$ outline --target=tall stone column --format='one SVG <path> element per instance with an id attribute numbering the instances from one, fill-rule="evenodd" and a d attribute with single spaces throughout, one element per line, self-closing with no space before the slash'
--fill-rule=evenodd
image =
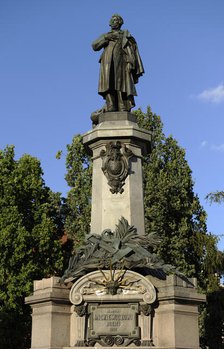
<path id="1" fill-rule="evenodd" d="M 145 234 L 144 223 L 143 190 L 142 173 L 142 156 L 149 152 L 151 147 L 151 133 L 144 129 L 139 128 L 137 124 L 135 115 L 127 112 L 111 112 L 100 115 L 99 125 L 92 130 L 83 135 L 83 142 L 87 149 L 93 160 L 92 193 L 91 233 L 101 234 L 104 229 L 114 229 L 119 220 L 122 216 L 128 220 L 129 224 L 136 227 L 139 234 Z"/>

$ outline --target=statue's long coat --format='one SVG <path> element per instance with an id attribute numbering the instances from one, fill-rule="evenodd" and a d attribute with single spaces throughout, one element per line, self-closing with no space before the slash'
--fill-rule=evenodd
<path id="1" fill-rule="evenodd" d="M 95 51 L 105 48 L 99 60 L 101 64 L 100 69 L 100 76 L 99 80 L 98 93 L 104 97 L 108 92 L 119 91 L 126 93 L 128 97 L 137 95 L 135 85 L 138 81 L 138 79 L 144 72 L 143 64 L 142 63 L 135 40 L 127 30 L 119 30 L 119 40 L 115 41 L 109 41 L 105 39 L 105 34 L 101 35 L 98 39 L 93 42 L 92 46 Z M 127 68 L 127 63 L 130 63 L 131 67 L 131 73 Z"/>

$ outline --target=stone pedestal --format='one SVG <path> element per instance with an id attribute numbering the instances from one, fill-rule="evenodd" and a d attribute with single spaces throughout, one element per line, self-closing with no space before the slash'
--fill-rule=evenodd
<path id="1" fill-rule="evenodd" d="M 154 322 L 154 343 L 157 348 L 199 349 L 198 307 L 201 304 L 205 302 L 206 296 L 197 292 L 197 279 L 189 279 L 189 282 L 185 282 L 179 277 L 175 275 L 170 275 L 163 281 L 151 277 L 149 278 L 158 291 L 158 305 L 155 309 Z"/>
<path id="2" fill-rule="evenodd" d="M 187 282 L 174 275 L 169 276 L 164 280 L 159 280 L 150 276 L 144 277 L 140 274 L 128 271 L 126 279 L 133 282 L 130 287 L 128 283 L 115 295 L 108 294 L 103 286 L 98 285 L 96 281 L 102 281 L 102 274 L 98 271 L 88 274 L 77 281 L 73 286 L 71 290 L 58 284 L 58 278 L 54 277 L 34 282 L 34 294 L 26 299 L 26 303 L 31 305 L 33 311 L 32 318 L 32 344 L 31 349 L 72 349 L 83 348 L 85 340 L 95 338 L 94 330 L 100 334 L 106 331 L 108 322 L 115 330 L 114 335 L 119 345 L 112 345 L 122 349 L 126 347 L 135 349 L 138 344 L 138 339 L 145 348 L 165 349 L 199 349 L 198 314 L 198 305 L 205 301 L 205 296 L 197 292 L 195 279 L 191 279 Z M 119 343 L 123 334 L 131 332 L 128 336 L 135 339 L 127 347 Z M 98 323 L 93 324 L 93 315 L 97 318 Z M 93 347 L 101 347 L 100 343 L 96 343 Z M 93 349 L 90 342 L 88 347 Z M 104 349 L 111 347 L 104 345 Z M 103 325 L 101 329 L 100 320 Z M 109 270 L 104 272 L 108 274 Z"/>
<path id="3" fill-rule="evenodd" d="M 51 277 L 51 278 L 34 281 L 34 292 L 32 296 L 26 298 L 26 304 L 30 304 L 32 309 L 32 330 L 31 349 L 61 349 L 70 345 L 70 336 L 71 314 L 71 304 L 69 300 L 69 294 L 70 290 L 64 286 L 59 285 L 59 277 Z"/>
<path id="4" fill-rule="evenodd" d="M 91 227 L 91 233 L 101 234 L 104 229 L 109 229 L 114 230 L 118 221 L 122 216 L 128 220 L 129 224 L 136 227 L 139 234 L 144 234 L 144 217 L 143 196 L 142 173 L 142 155 L 149 151 L 151 146 L 151 133 L 146 130 L 138 128 L 134 114 L 124 112 L 112 112 L 103 114 L 100 118 L 99 125 L 92 130 L 86 133 L 83 137 L 83 142 L 93 159 L 92 196 Z M 125 146 L 127 151 L 134 153 L 127 161 L 129 166 L 128 175 L 122 188 L 123 192 L 113 193 L 106 177 L 102 169 L 103 164 L 102 153 L 106 151 L 106 146 L 112 142 L 115 144 L 119 141 L 124 150 Z"/>

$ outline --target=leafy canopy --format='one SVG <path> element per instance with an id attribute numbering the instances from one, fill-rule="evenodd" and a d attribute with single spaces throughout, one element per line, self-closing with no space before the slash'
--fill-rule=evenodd
<path id="1" fill-rule="evenodd" d="M 14 147 L 10 145 L 0 152 L 0 301 L 0 310 L 1 326 L 0 331 L 7 329 L 7 337 L 0 332 L 0 337 L 4 338 L 2 347 L 9 349 L 17 347 L 19 349 L 29 346 L 30 320 L 30 308 L 24 305 L 24 297 L 32 294 L 33 284 L 33 280 L 39 279 L 61 273 L 64 267 L 64 263 L 66 251 L 61 242 L 61 238 L 64 233 L 63 229 L 64 221 L 63 207 L 59 193 L 53 193 L 45 184 L 43 178 L 43 173 L 38 160 L 30 155 L 24 155 L 19 160 L 15 160 Z"/>

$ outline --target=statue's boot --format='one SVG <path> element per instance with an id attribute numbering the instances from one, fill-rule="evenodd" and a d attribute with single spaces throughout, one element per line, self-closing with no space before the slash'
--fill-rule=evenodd
<path id="1" fill-rule="evenodd" d="M 98 126 L 99 120 L 99 116 L 107 111 L 107 107 L 106 103 L 105 103 L 102 108 L 95 111 L 91 113 L 92 126 L 95 127 L 97 124 Z"/>
<path id="2" fill-rule="evenodd" d="M 116 111 L 115 99 L 114 95 L 108 93 L 106 96 L 107 111 L 110 112 Z"/>

